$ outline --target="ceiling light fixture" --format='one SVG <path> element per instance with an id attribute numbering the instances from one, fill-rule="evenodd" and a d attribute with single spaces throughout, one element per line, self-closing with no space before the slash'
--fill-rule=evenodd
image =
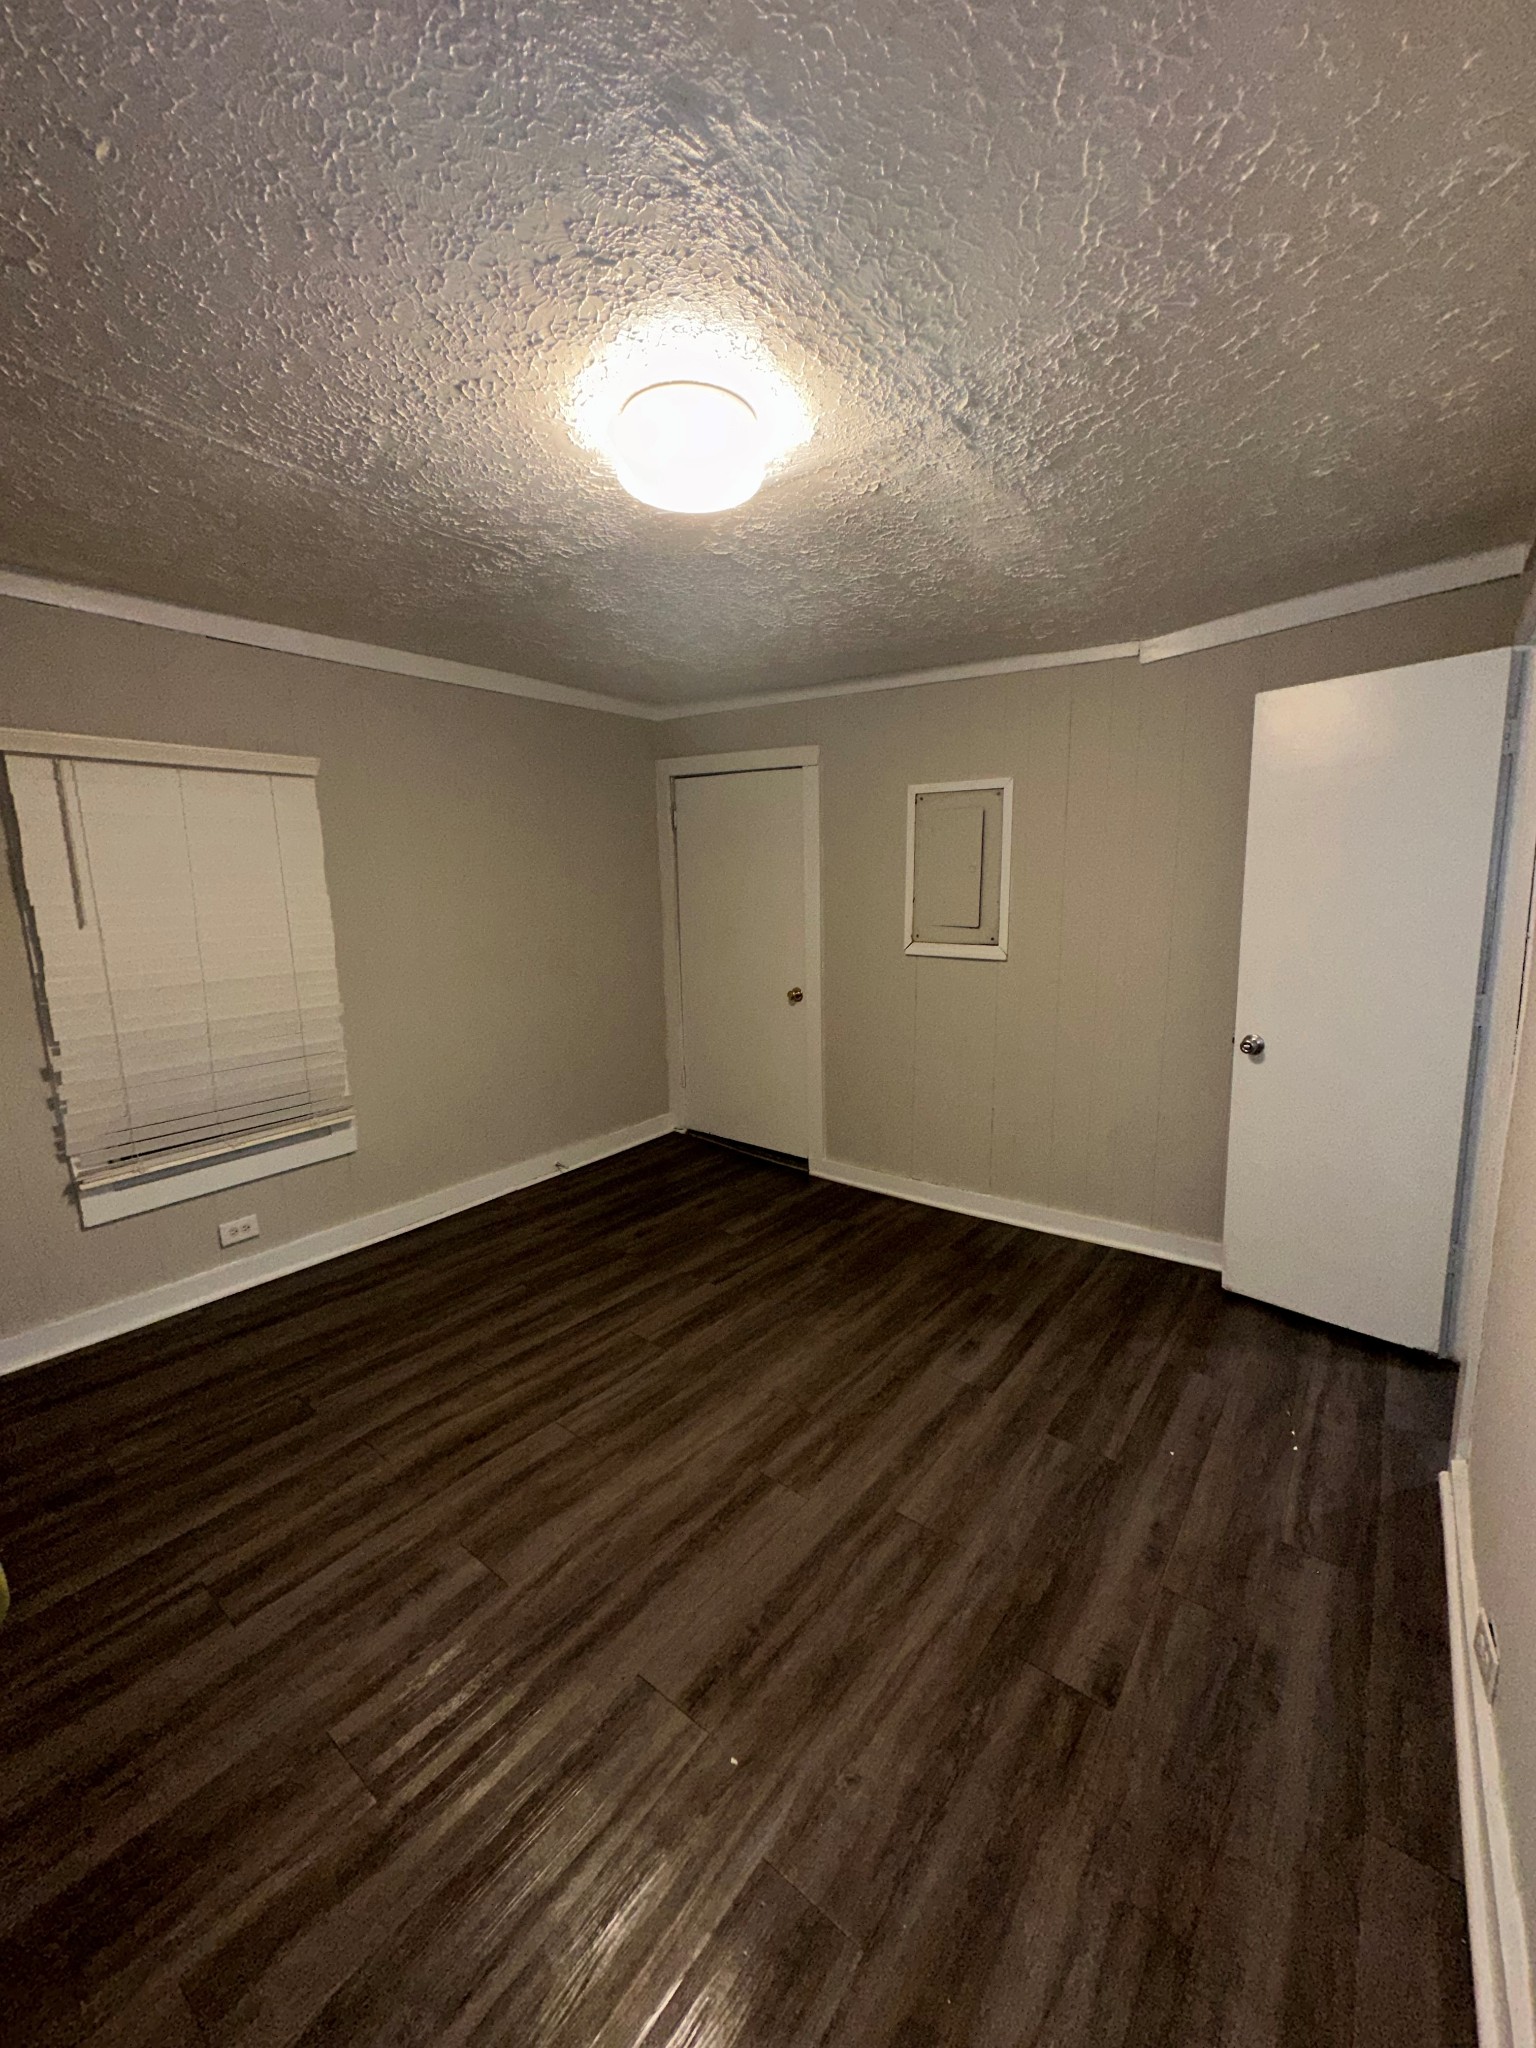
<path id="1" fill-rule="evenodd" d="M 677 380 L 650 384 L 633 393 L 618 411 L 609 431 L 609 454 L 620 482 L 636 499 L 659 510 L 696 515 L 726 510 L 748 501 L 761 486 L 766 472 L 765 437 L 756 411 L 741 395 L 719 384 Z"/>
<path id="2" fill-rule="evenodd" d="M 722 511 L 746 502 L 814 433 L 809 402 L 758 336 L 744 327 L 672 312 L 637 320 L 611 337 L 575 377 L 562 407 L 574 441 L 606 464 L 634 497 L 658 509 L 694 514 Z"/>

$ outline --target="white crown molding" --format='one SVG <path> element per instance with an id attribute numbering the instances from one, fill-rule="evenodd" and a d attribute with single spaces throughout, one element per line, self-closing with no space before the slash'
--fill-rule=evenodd
<path id="1" fill-rule="evenodd" d="M 650 716 L 667 719 L 709 714 L 956 681 L 994 677 L 1025 671 L 1137 658 L 1141 644 L 1133 641 L 1096 647 L 1010 656 L 951 666 L 856 679 L 798 689 L 735 696 L 675 706 L 657 707 Z"/>
<path id="2" fill-rule="evenodd" d="M 0 596 L 160 627 L 171 631 L 365 668 L 654 722 L 1102 662 L 1133 660 L 1149 663 L 1443 592 L 1521 575 L 1529 551 L 1523 543 L 1510 545 L 1326 590 L 1140 641 L 999 657 L 981 661 L 853 679 L 797 689 L 737 695 L 678 705 L 636 701 L 446 659 L 218 614 L 0 568 Z"/>
<path id="3" fill-rule="evenodd" d="M 203 1304 L 341 1256 L 649 1142 L 675 1129 L 671 1114 L 662 1114 L 625 1128 L 570 1143 L 558 1149 L 315 1232 L 235 1258 L 225 1265 L 198 1272 L 0 1339 L 0 1376 L 167 1319 Z"/>
<path id="4" fill-rule="evenodd" d="M 1528 550 L 1522 542 L 1338 587 L 1232 615 L 1142 641 L 1140 661 L 1154 662 L 1245 639 L 1261 637 L 1313 623 L 1522 574 Z"/>
<path id="5" fill-rule="evenodd" d="M 834 683 L 813 688 L 728 697 L 685 706 L 656 707 L 650 716 L 668 719 L 1083 664 L 1134 659 L 1149 663 L 1443 592 L 1521 575 L 1529 550 L 1519 543 L 1298 597 L 1145 640 L 1017 656 Z"/>
<path id="6" fill-rule="evenodd" d="M 0 569 L 0 596 L 157 627 L 179 633 L 384 672 L 643 719 L 657 716 L 655 707 L 521 675 L 401 650 L 184 607 L 170 603 L 53 580 L 14 570 Z"/>

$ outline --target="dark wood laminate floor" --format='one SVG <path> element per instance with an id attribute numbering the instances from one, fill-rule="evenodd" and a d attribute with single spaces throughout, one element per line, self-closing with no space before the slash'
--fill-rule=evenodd
<path id="1" fill-rule="evenodd" d="M 676 1138 L 0 1385 L 5 1556 L 17 1605 L 0 1638 L 0 2036 L 16 2042 L 508 2044 L 508 2048 L 931 2048 L 1448 2047 L 1472 2042 L 1435 1485 L 1449 1421 L 1450 1377 L 1222 1294 L 1213 1275 L 870 1197 Z"/>

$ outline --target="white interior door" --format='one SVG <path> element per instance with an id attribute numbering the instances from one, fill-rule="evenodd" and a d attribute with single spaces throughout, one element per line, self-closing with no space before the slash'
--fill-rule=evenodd
<path id="1" fill-rule="evenodd" d="M 801 768 L 779 768 L 681 777 L 673 784 L 682 1019 L 683 1081 L 688 1128 L 801 1157 L 808 1155 L 805 975 L 805 880 Z"/>
<path id="2" fill-rule="evenodd" d="M 1256 701 L 1225 1213 L 1225 1284 L 1239 1292 L 1412 1347 L 1438 1350 L 1449 1259 L 1510 661 L 1504 649 L 1260 694 Z"/>

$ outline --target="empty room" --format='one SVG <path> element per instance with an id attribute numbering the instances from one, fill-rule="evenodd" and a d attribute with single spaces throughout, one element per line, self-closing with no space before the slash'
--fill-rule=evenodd
<path id="1" fill-rule="evenodd" d="M 1536 1029 L 1526 1043 L 1536 870 L 1536 15 L 1525 0 L 1140 0 L 535 0 L 21 2 L 0 51 L 0 2043 L 32 2048 L 1536 2048 L 1527 1902 L 1536 1884 Z"/>

